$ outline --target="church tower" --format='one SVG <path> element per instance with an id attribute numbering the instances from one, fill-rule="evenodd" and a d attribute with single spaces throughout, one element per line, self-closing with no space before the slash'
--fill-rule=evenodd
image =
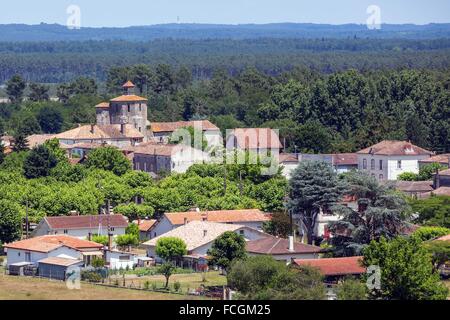
<path id="1" fill-rule="evenodd" d="M 122 86 L 123 90 L 123 95 L 110 100 L 110 103 L 102 103 L 96 106 L 97 122 L 98 125 L 114 124 L 125 124 L 132 125 L 137 130 L 143 134 L 146 141 L 148 137 L 147 126 L 147 99 L 134 94 L 135 85 L 130 81 L 128 81 Z"/>

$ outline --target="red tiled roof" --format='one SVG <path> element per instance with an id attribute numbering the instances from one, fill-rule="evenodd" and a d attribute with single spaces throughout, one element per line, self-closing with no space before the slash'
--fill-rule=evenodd
<path id="1" fill-rule="evenodd" d="M 274 255 L 291 254 L 293 253 L 297 254 L 308 253 L 317 253 L 321 252 L 321 248 L 316 246 L 304 244 L 298 242 L 294 242 L 294 250 L 289 252 L 289 240 L 270 236 L 262 239 L 248 241 L 246 244 L 246 250 L 251 253 L 263 254 Z"/>
<path id="2" fill-rule="evenodd" d="M 231 137 L 235 137 L 237 143 L 236 147 L 243 149 L 279 149 L 283 148 L 278 135 L 275 131 L 269 128 L 238 128 L 233 130 L 227 140 L 231 138 Z"/>
<path id="3" fill-rule="evenodd" d="M 294 263 L 300 266 L 309 266 L 313 267 L 318 268 L 323 275 L 328 276 L 353 275 L 366 273 L 365 267 L 361 266 L 361 262 L 363 257 L 359 256 L 357 257 L 330 258 L 316 259 L 295 259 Z"/>
<path id="4" fill-rule="evenodd" d="M 135 95 L 123 95 L 118 97 L 117 97 L 110 100 L 112 102 L 143 102 L 148 100 L 146 98 Z"/>
<path id="5" fill-rule="evenodd" d="M 184 150 L 186 149 L 190 149 L 190 147 L 182 144 L 159 144 L 152 142 L 147 142 L 134 147 L 128 148 L 127 151 L 131 151 L 135 154 L 144 154 L 151 155 L 166 156 L 170 156 L 174 155 L 178 151 Z"/>
<path id="6" fill-rule="evenodd" d="M 129 80 L 121 87 L 126 88 L 132 88 L 136 86 Z"/>
<path id="7" fill-rule="evenodd" d="M 40 263 L 53 265 L 64 266 L 68 267 L 69 266 L 83 262 L 80 260 L 73 259 L 58 257 L 49 257 L 38 261 Z"/>
<path id="8" fill-rule="evenodd" d="M 70 216 L 48 217 L 44 217 L 48 224 L 51 229 L 83 229 L 101 226 L 106 228 L 109 224 L 110 227 L 127 227 L 128 223 L 127 219 L 122 215 L 86 215 L 84 216 Z"/>
<path id="9" fill-rule="evenodd" d="M 446 170 L 439 171 L 439 175 L 441 175 L 450 176 L 450 169 L 446 169 Z"/>
<path id="10" fill-rule="evenodd" d="M 109 108 L 110 106 L 111 105 L 107 102 L 102 102 L 100 103 L 94 107 L 98 108 Z"/>
<path id="11" fill-rule="evenodd" d="M 103 247 L 103 245 L 91 241 L 83 240 L 73 237 L 65 235 L 46 235 L 44 236 L 37 237 L 11 243 L 4 246 L 5 248 L 25 250 L 40 252 L 44 252 L 44 253 L 52 251 L 62 246 L 66 246 L 76 250 L 91 249 L 99 249 Z"/>
<path id="12" fill-rule="evenodd" d="M 124 139 L 137 138 L 139 139 L 144 137 L 134 126 L 129 124 L 125 125 L 124 133 L 121 132 L 121 124 L 114 124 L 112 125 L 94 125 L 93 127 L 90 125 L 79 126 L 79 127 L 66 131 L 56 135 L 55 137 L 62 140 L 91 140 L 114 139 Z"/>
<path id="13" fill-rule="evenodd" d="M 357 153 L 340 153 L 338 154 L 334 154 L 332 155 L 333 159 L 333 164 L 336 165 L 358 165 Z"/>
<path id="14" fill-rule="evenodd" d="M 157 221 L 158 220 L 152 219 L 150 220 L 141 220 L 139 225 L 138 226 L 140 231 L 145 232 L 146 232 L 151 228 L 154 226 Z"/>
<path id="15" fill-rule="evenodd" d="M 200 120 L 196 121 L 189 121 L 167 122 L 151 122 L 151 128 L 152 132 L 160 133 L 161 132 L 173 132 L 179 129 L 183 128 L 192 127 L 197 128 L 197 127 L 202 129 L 202 131 L 219 131 L 219 128 L 213 124 L 208 120 Z"/>
<path id="16" fill-rule="evenodd" d="M 279 161 L 280 163 L 293 162 L 298 163 L 299 161 L 298 156 L 295 154 L 284 153 L 280 153 L 279 156 Z"/>
<path id="17" fill-rule="evenodd" d="M 401 191 L 406 192 L 429 192 L 433 190 L 433 182 L 431 181 L 396 181 L 396 188 Z"/>
<path id="18" fill-rule="evenodd" d="M 444 236 L 437 239 L 435 240 L 440 241 L 450 241 L 450 234 L 445 236 Z"/>
<path id="19" fill-rule="evenodd" d="M 269 221 L 270 217 L 258 209 L 249 209 L 245 210 L 223 210 L 215 211 L 193 212 L 164 213 L 166 218 L 174 225 L 180 225 L 184 224 L 185 217 L 188 222 L 195 221 L 202 221 L 204 216 L 208 222 L 232 223 L 246 222 L 250 222 Z"/>
<path id="20" fill-rule="evenodd" d="M 434 156 L 426 159 L 419 160 L 420 163 L 428 163 L 426 164 L 433 163 L 438 163 L 446 165 L 448 165 L 450 161 L 450 154 L 442 154 Z"/>
<path id="21" fill-rule="evenodd" d="M 400 141 L 384 140 L 384 141 L 362 150 L 356 153 L 359 154 L 363 154 L 386 155 L 432 155 L 433 153 L 420 147 L 414 145 L 409 142 L 405 141 Z"/>

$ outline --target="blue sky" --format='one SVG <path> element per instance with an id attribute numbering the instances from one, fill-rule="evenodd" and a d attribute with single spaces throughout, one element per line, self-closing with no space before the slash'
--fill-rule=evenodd
<path id="1" fill-rule="evenodd" d="M 72 4 L 80 6 L 81 12 L 81 20 L 82 26 L 108 27 L 115 26 L 146 25 L 176 22 L 178 17 L 182 23 L 223 23 L 228 24 L 251 23 L 294 22 L 329 23 L 333 24 L 354 23 L 365 23 L 368 16 L 366 10 L 369 5 L 378 5 L 381 10 L 382 23 L 407 23 L 424 24 L 432 22 L 450 22 L 450 0 L 273 0 L 127 0 L 123 1 L 109 0 L 13 0 L 0 3 L 0 24 L 17 23 L 36 24 L 41 22 L 65 24 L 68 16 L 66 12 L 67 7 Z"/>

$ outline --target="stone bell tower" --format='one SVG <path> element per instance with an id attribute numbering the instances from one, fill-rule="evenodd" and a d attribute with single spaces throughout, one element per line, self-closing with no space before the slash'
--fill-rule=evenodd
<path id="1" fill-rule="evenodd" d="M 130 81 L 128 81 L 122 86 L 123 90 L 123 95 L 110 100 L 109 104 L 107 103 L 102 103 L 97 106 L 97 124 L 119 124 L 123 125 L 125 124 L 132 125 L 137 130 L 143 134 L 146 141 L 148 137 L 147 126 L 147 99 L 134 94 L 135 85 Z"/>

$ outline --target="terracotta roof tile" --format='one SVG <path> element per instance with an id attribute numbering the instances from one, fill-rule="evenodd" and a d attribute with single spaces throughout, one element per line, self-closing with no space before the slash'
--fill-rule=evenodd
<path id="1" fill-rule="evenodd" d="M 226 141 L 234 136 L 236 140 L 237 145 L 236 147 L 243 149 L 279 149 L 283 148 L 278 135 L 273 129 L 267 128 L 237 128 L 232 131 Z"/>
<path id="2" fill-rule="evenodd" d="M 40 263 L 54 265 L 62 266 L 66 266 L 67 267 L 72 265 L 81 263 L 82 262 L 81 260 L 73 259 L 58 257 L 47 257 L 49 258 L 42 259 L 38 261 Z"/>
<path id="3" fill-rule="evenodd" d="M 196 127 L 200 128 L 204 131 L 219 131 L 220 129 L 208 120 L 199 120 L 197 121 L 189 121 L 167 122 L 151 122 L 151 128 L 152 132 L 160 133 L 161 132 L 173 132 L 179 129 L 189 127 Z"/>
<path id="4" fill-rule="evenodd" d="M 437 239 L 435 240 L 440 241 L 450 241 L 450 234 L 445 236 L 444 236 Z"/>
<path id="5" fill-rule="evenodd" d="M 159 144 L 151 142 L 147 142 L 134 147 L 128 148 L 127 151 L 132 151 L 136 154 L 158 155 L 161 156 L 171 156 L 179 150 L 187 150 L 187 149 L 191 150 L 191 148 L 187 146 L 180 144 Z"/>
<path id="6" fill-rule="evenodd" d="M 52 139 L 56 137 L 56 135 L 54 134 L 35 134 L 27 137 L 27 146 L 31 149 L 35 147 L 43 144 L 47 141 Z"/>
<path id="7" fill-rule="evenodd" d="M 73 237 L 65 235 L 47 235 L 43 236 L 37 237 L 11 243 L 4 246 L 6 248 L 26 250 L 33 251 L 42 252 L 46 253 L 54 250 L 62 246 L 66 246 L 79 251 L 86 249 L 99 249 L 103 247 L 103 245 L 96 243 L 91 241 L 83 240 Z"/>
<path id="8" fill-rule="evenodd" d="M 313 267 L 318 268 L 323 275 L 328 276 L 353 275 L 366 273 L 365 267 L 361 266 L 361 262 L 363 257 L 357 256 L 359 257 L 328 258 L 316 259 L 295 259 L 294 263 L 300 266 L 309 266 Z"/>
<path id="9" fill-rule="evenodd" d="M 180 225 L 184 224 L 185 217 L 189 221 L 202 221 L 204 216 L 208 222 L 230 223 L 256 222 L 265 221 L 269 221 L 270 217 L 258 209 L 248 209 L 246 210 L 224 210 L 214 211 L 192 212 L 164 213 L 164 216 L 174 225 Z"/>
<path id="10" fill-rule="evenodd" d="M 428 198 L 432 196 L 432 195 L 439 196 L 450 196 L 450 187 L 441 187 L 439 188 L 434 190 L 430 192 L 423 193 L 419 195 L 419 198 Z"/>
<path id="11" fill-rule="evenodd" d="M 117 97 L 110 100 L 112 102 L 143 102 L 149 100 L 145 98 L 135 95 L 124 95 Z"/>
<path id="12" fill-rule="evenodd" d="M 139 225 L 138 226 L 140 231 L 145 232 L 146 232 L 150 229 L 156 224 L 157 220 L 153 219 L 149 220 L 141 220 Z"/>
<path id="13" fill-rule="evenodd" d="M 420 163 L 428 163 L 426 164 L 435 163 L 439 163 L 444 165 L 448 165 L 450 161 L 450 154 L 442 154 L 434 156 L 426 159 L 419 160 Z"/>
<path id="14" fill-rule="evenodd" d="M 294 251 L 289 251 L 289 240 L 270 236 L 268 237 L 257 240 L 250 241 L 246 243 L 246 250 L 251 253 L 263 254 L 274 255 L 291 254 L 314 253 L 318 253 L 322 251 L 320 247 L 304 244 L 298 242 L 294 242 Z"/>
<path id="15" fill-rule="evenodd" d="M 132 138 L 139 139 L 144 137 L 142 133 L 141 133 L 131 125 L 125 125 L 125 131 L 123 135 L 120 130 L 122 125 L 118 124 L 115 124 L 113 125 L 94 125 L 93 132 L 91 125 L 86 125 L 75 128 L 61 133 L 55 136 L 56 138 L 64 140 L 91 140 L 114 139 L 128 139 Z"/>
<path id="16" fill-rule="evenodd" d="M 279 163 L 293 162 L 298 163 L 299 161 L 298 156 L 295 154 L 284 153 L 280 153 L 279 156 Z"/>
<path id="17" fill-rule="evenodd" d="M 126 88 L 132 88 L 136 86 L 129 80 L 121 87 Z"/>
<path id="18" fill-rule="evenodd" d="M 429 192 L 433 190 L 433 182 L 431 181 L 396 181 L 395 184 L 397 189 L 404 192 Z"/>
<path id="19" fill-rule="evenodd" d="M 439 171 L 440 176 L 441 175 L 450 176 L 450 169 L 446 169 L 446 170 Z"/>
<path id="20" fill-rule="evenodd" d="M 102 102 L 98 104 L 94 107 L 99 108 L 109 108 L 110 106 L 111 105 L 107 102 Z"/>
<path id="21" fill-rule="evenodd" d="M 336 165 L 358 165 L 357 153 L 340 153 L 338 154 L 334 154 L 332 155 L 333 159 L 333 164 Z"/>
<path id="22" fill-rule="evenodd" d="M 162 235 L 152 239 L 144 243 L 145 246 L 155 246 L 157 242 L 160 238 L 170 237 L 174 237 L 182 239 L 186 243 L 188 252 L 213 241 L 225 232 L 230 231 L 236 231 L 243 228 L 253 230 L 258 233 L 259 231 L 241 225 L 210 222 L 204 221 L 192 221 L 192 222 L 174 229 Z M 263 237 L 264 233 L 260 232 Z"/>
<path id="23" fill-rule="evenodd" d="M 400 141 L 384 140 L 384 141 L 362 150 L 356 153 L 359 154 L 363 154 L 386 155 L 432 155 L 433 153 L 420 147 L 414 145 L 409 142 L 405 141 Z"/>
<path id="24" fill-rule="evenodd" d="M 81 216 L 71 216 L 49 217 L 44 218 L 47 222 L 51 229 L 83 229 L 101 226 L 105 228 L 109 225 L 109 226 L 114 227 L 127 227 L 128 223 L 127 218 L 122 215 L 85 215 Z"/>

